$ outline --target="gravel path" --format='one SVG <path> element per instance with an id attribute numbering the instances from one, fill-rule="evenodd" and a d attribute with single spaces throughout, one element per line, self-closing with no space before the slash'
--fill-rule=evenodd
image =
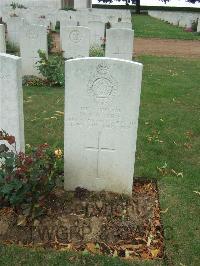
<path id="1" fill-rule="evenodd" d="M 186 40 L 176 40 L 168 39 L 148 38 L 135 38 L 134 47 L 135 52 L 136 56 L 141 55 L 147 55 L 168 56 L 185 57 L 192 58 L 200 58 L 200 41 Z"/>

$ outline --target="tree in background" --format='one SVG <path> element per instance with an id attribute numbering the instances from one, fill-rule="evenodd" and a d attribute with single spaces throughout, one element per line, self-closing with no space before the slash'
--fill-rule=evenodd
<path id="1" fill-rule="evenodd" d="M 139 15 L 140 11 L 140 0 L 98 0 L 98 2 L 109 3 L 111 3 L 115 1 L 120 2 L 124 2 L 127 4 L 125 5 L 134 4 L 136 5 L 136 13 L 138 13 Z M 184 0 L 187 2 L 195 4 L 196 3 L 200 2 L 200 0 Z M 170 1 L 171 0 L 159 0 L 166 3 Z"/>

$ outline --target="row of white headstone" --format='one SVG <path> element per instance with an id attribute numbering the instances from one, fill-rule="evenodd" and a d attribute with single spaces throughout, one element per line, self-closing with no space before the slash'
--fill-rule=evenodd
<path id="1" fill-rule="evenodd" d="M 103 190 L 124 193 L 130 195 L 132 191 L 136 145 L 140 98 L 142 75 L 142 65 L 136 62 L 118 59 L 104 58 L 80 58 L 66 61 L 65 70 L 65 130 L 64 134 L 65 188 L 67 190 L 73 190 L 77 187 L 83 187 L 93 191 L 99 191 Z M 3 53 L 0 53 L 0 127 L 10 134 L 15 136 L 17 145 L 17 151 L 24 151 L 24 128 L 23 105 L 22 82 L 22 73 L 21 58 Z"/>
<path id="2" fill-rule="evenodd" d="M 87 28 L 88 27 L 62 25 L 60 32 L 61 46 L 64 53 L 64 58 L 68 58 L 89 57 L 90 46 L 100 47 L 104 40 L 105 30 L 105 24 L 101 22 L 93 22 L 91 25 L 91 29 Z M 48 56 L 47 32 L 47 28 L 43 26 L 37 25 L 23 24 L 19 35 L 16 37 L 19 38 L 20 54 L 22 58 L 22 75 L 31 75 L 40 76 L 35 63 L 39 61 L 39 57 L 38 50 L 42 50 Z M 134 31 L 130 29 L 120 28 L 120 25 L 115 28 L 107 29 L 106 32 L 106 46 L 105 53 L 106 57 L 124 59 L 128 60 L 132 60 L 133 52 L 133 47 Z M 4 25 L 1 25 L 0 42 L 2 47 L 0 51 L 5 53 L 5 30 Z M 13 35 L 13 41 L 15 38 Z M 120 24 L 121 22 L 117 23 Z"/>
<path id="3" fill-rule="evenodd" d="M 79 25 L 89 29 L 90 33 L 90 45 L 101 45 L 105 36 L 105 28 L 106 24 L 104 22 L 100 21 L 97 21 L 93 20 L 95 21 L 90 21 L 87 25 L 87 26 L 83 23 Z M 77 26 L 77 24 L 75 22 L 67 20 L 62 20 L 60 24 L 60 35 L 62 40 L 62 35 L 65 33 L 66 27 L 73 26 Z M 132 29 L 132 23 L 126 22 L 116 22 L 118 23 L 113 23 L 111 28 L 114 29 L 120 28 L 125 29 Z"/>
<path id="4" fill-rule="evenodd" d="M 148 11 L 148 15 L 150 15 L 150 16 L 167 22 L 176 26 L 184 27 L 187 28 L 191 28 L 193 22 L 198 22 L 197 32 L 200 32 L 200 13 L 196 12 L 190 12 L 172 11 L 161 11 L 151 10 L 153 11 Z"/>
<path id="5" fill-rule="evenodd" d="M 100 21 L 104 23 L 110 22 L 112 24 L 116 23 L 120 20 L 123 22 L 131 23 L 131 15 L 130 11 L 124 10 L 118 11 L 114 10 L 94 9 L 82 9 L 75 11 L 71 11 L 59 10 L 51 8 L 39 8 L 31 7 L 33 8 L 15 10 L 14 13 L 10 11 L 10 8 L 6 8 L 0 12 L 0 17 L 2 17 L 4 22 L 8 23 L 8 24 L 12 23 L 18 27 L 17 23 L 22 17 L 26 21 L 31 24 L 38 24 L 48 26 L 51 24 L 52 29 L 55 29 L 56 21 L 70 20 L 76 26 L 78 22 L 80 26 L 86 26 L 87 28 L 89 22 L 94 21 Z"/>
<path id="6" fill-rule="evenodd" d="M 51 23 L 51 22 L 45 19 L 39 18 L 36 20 L 27 20 L 26 18 L 16 17 L 11 17 L 8 19 L 3 21 L 7 23 L 7 33 L 8 41 L 15 44 L 15 45 L 19 46 L 20 42 L 20 34 L 24 27 L 29 24 L 32 25 L 32 24 L 46 27 L 47 28 L 52 28 Z M 66 26 L 80 26 L 87 27 L 90 29 L 91 33 L 91 40 L 92 42 L 96 41 L 98 35 L 100 35 L 100 37 L 104 37 L 105 26 L 105 22 L 94 20 L 92 20 L 88 22 L 87 23 L 80 19 L 81 18 L 74 20 L 66 16 L 66 18 L 64 18 L 60 19 L 60 28 L 61 36 Z M 122 22 L 116 22 L 111 24 L 112 28 L 123 28 L 132 29 L 132 24 L 131 22 L 127 22 L 121 21 Z M 65 11 L 66 14 L 69 13 Z M 99 44 L 100 40 L 98 40 Z"/>
<path id="7" fill-rule="evenodd" d="M 42 26 L 36 25 L 29 25 L 27 24 L 22 27 L 20 34 L 19 43 L 20 49 L 20 53 L 22 60 L 22 75 L 32 75 L 39 76 L 39 73 L 37 69 L 36 64 L 39 60 L 39 56 L 38 51 L 41 50 L 45 52 L 47 56 L 48 54 L 47 32 L 47 28 Z M 6 50 L 5 25 L 1 24 L 0 25 L 0 52 L 5 54 Z"/>
<path id="8" fill-rule="evenodd" d="M 17 3 L 21 5 L 23 5 L 27 7 L 36 7 L 34 8 L 42 7 L 47 8 L 51 7 L 52 8 L 61 8 L 62 6 L 62 0 L 42 0 L 44 1 L 38 0 L 18 0 Z M 90 8 L 92 5 L 92 1 L 90 0 L 73 0 L 73 7 L 76 8 Z M 0 5 L 0 7 L 3 7 L 8 6 L 14 1 L 12 0 L 1 0 Z M 67 3 L 66 0 L 65 2 Z"/>
<path id="9" fill-rule="evenodd" d="M 92 32 L 88 27 L 73 26 L 69 27 L 70 26 L 63 27 L 60 35 L 61 41 L 61 46 L 64 53 L 64 58 L 69 58 L 88 57 L 89 53 L 90 47 L 95 47 L 99 48 L 105 41 L 105 53 L 106 57 L 124 59 L 128 60 L 132 60 L 133 54 L 133 49 L 134 31 L 130 29 L 116 28 L 106 30 L 106 37 L 105 34 L 105 25 L 100 25 L 96 27 L 94 23 Z"/>

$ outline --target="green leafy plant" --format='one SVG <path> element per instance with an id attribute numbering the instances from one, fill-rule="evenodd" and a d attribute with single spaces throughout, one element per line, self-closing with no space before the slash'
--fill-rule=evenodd
<path id="1" fill-rule="evenodd" d="M 13 1 L 10 5 L 13 10 L 15 10 L 17 7 L 17 3 L 14 2 Z"/>
<path id="2" fill-rule="evenodd" d="M 7 53 L 11 54 L 16 55 L 18 56 L 20 52 L 19 47 L 15 45 L 15 44 L 10 42 L 6 42 L 6 49 Z"/>
<path id="3" fill-rule="evenodd" d="M 193 32 L 197 32 L 198 22 L 198 20 L 194 20 L 192 23 L 192 26 L 191 27 Z"/>
<path id="4" fill-rule="evenodd" d="M 100 46 L 94 46 L 90 47 L 90 52 L 89 53 L 90 57 L 104 57 L 104 49 Z"/>
<path id="5" fill-rule="evenodd" d="M 108 21 L 105 25 L 105 29 L 110 29 L 111 27 L 111 23 Z"/>
<path id="6" fill-rule="evenodd" d="M 57 32 L 61 31 L 60 30 L 60 21 L 56 21 L 55 30 Z"/>
<path id="7" fill-rule="evenodd" d="M 53 48 L 54 44 L 53 43 L 53 39 L 51 31 L 50 31 L 47 36 L 48 46 L 48 53 L 51 53 L 51 51 Z"/>
<path id="8" fill-rule="evenodd" d="M 17 9 L 16 8 L 22 9 L 26 9 L 28 8 L 23 5 L 15 2 L 12 2 L 10 5 L 13 10 Z"/>
<path id="9" fill-rule="evenodd" d="M 63 171 L 63 160 L 62 151 L 58 149 L 55 151 L 45 143 L 36 148 L 28 147 L 27 154 L 21 153 L 18 154 L 10 151 L 4 151 L 0 153 L 0 206 L 10 206 L 17 209 L 21 208 L 27 216 L 34 218 L 38 215 L 42 214 L 44 210 L 42 207 L 44 201 L 51 191 L 55 188 L 57 179 Z"/>
<path id="10" fill-rule="evenodd" d="M 60 10 L 69 11 L 78 11 L 72 7 L 65 6 L 67 7 L 64 7 Z"/>
<path id="11" fill-rule="evenodd" d="M 46 53 L 40 50 L 38 52 L 40 59 L 37 63 L 37 67 L 40 73 L 41 74 L 48 80 L 50 85 L 53 86 L 57 85 L 62 86 L 64 86 L 65 77 L 64 72 L 64 65 L 65 61 L 61 54 L 57 54 L 47 57 Z"/>

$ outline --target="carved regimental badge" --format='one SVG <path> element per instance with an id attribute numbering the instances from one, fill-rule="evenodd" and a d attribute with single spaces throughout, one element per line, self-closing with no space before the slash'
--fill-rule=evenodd
<path id="1" fill-rule="evenodd" d="M 102 104 L 111 103 L 113 98 L 116 94 L 117 90 L 117 83 L 110 73 L 110 68 L 107 64 L 103 63 L 101 63 L 97 65 L 96 70 L 94 74 L 89 81 L 88 86 L 88 93 L 93 96 L 98 103 Z"/>
<path id="2" fill-rule="evenodd" d="M 69 36 L 70 40 L 74 43 L 79 43 L 81 41 L 82 37 L 80 31 L 76 30 L 74 30 L 70 32 Z"/>

